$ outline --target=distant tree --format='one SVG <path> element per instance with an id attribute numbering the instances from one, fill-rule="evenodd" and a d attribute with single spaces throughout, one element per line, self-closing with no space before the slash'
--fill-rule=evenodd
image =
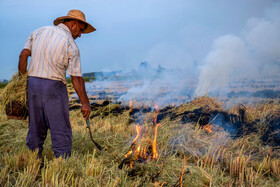
<path id="1" fill-rule="evenodd" d="M 160 73 L 164 71 L 166 69 L 164 68 L 160 65 L 158 65 L 157 72 Z"/>
<path id="2" fill-rule="evenodd" d="M 144 61 L 145 62 L 141 62 L 139 66 L 139 71 L 145 71 L 151 69 L 150 64 L 149 66 L 148 62 Z"/>

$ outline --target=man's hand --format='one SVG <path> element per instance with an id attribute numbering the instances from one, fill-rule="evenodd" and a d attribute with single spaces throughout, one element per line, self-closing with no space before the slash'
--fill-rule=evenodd
<path id="1" fill-rule="evenodd" d="M 81 110 L 82 113 L 84 118 L 87 119 L 89 117 L 91 110 L 89 103 L 89 101 L 86 93 L 84 81 L 82 77 L 71 76 L 71 79 L 75 90 L 78 95 L 82 105 Z"/>
<path id="2" fill-rule="evenodd" d="M 83 104 L 81 108 L 81 112 L 82 112 L 84 118 L 87 120 L 90 114 L 91 110 L 90 105 L 88 104 Z"/>

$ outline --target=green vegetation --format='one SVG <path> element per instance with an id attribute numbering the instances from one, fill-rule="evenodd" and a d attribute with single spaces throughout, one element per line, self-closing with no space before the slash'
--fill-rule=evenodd
<path id="1" fill-rule="evenodd" d="M 1 82 L 0 85 L 0 89 L 3 88 L 5 88 L 8 83 L 9 82 Z"/>
<path id="2" fill-rule="evenodd" d="M 91 82 L 95 80 L 95 77 L 83 77 L 85 83 L 86 82 Z M 67 77 L 66 80 L 68 84 L 71 83 L 72 83 L 72 81 L 70 77 Z"/>
<path id="3" fill-rule="evenodd" d="M 70 118 L 73 131 L 72 156 L 69 160 L 55 159 L 51 146 L 51 139 L 49 134 L 45 143 L 43 152 L 44 168 L 39 170 L 41 160 L 36 158 L 36 153 L 30 152 L 25 145 L 25 140 L 28 128 L 28 121 L 8 120 L 2 110 L 0 114 L 0 186 L 182 186 L 280 186 L 280 151 L 264 144 L 261 138 L 261 130 L 235 139 L 230 138 L 227 132 L 221 131 L 208 132 L 196 123 L 183 123 L 177 118 L 172 119 L 167 115 L 160 123 L 156 140 L 158 155 L 157 159 L 149 159 L 142 163 L 136 161 L 131 168 L 128 164 L 121 169 L 117 168 L 130 149 L 131 143 L 137 135 L 136 124 L 131 121 L 131 109 L 116 112 L 120 106 L 115 104 L 110 104 L 92 111 L 90 122 L 94 140 L 104 147 L 105 151 L 101 153 L 91 141 L 86 126 L 79 109 L 70 111 Z M 142 117 L 143 121 L 140 138 L 135 141 L 137 145 L 144 145 L 154 140 L 156 127 L 154 123 L 154 118 L 157 112 L 153 111 L 145 113 Z M 179 106 L 172 109 L 173 114 L 181 114 L 187 111 L 192 111 L 201 107 L 220 109 L 221 104 L 214 99 L 206 97 L 201 97 L 191 103 Z M 252 121 L 257 118 L 262 119 L 279 112 L 280 105 L 276 103 L 264 104 L 257 107 L 247 107 L 246 120 Z M 230 112 L 235 113 L 238 109 L 234 108 Z M 263 129 L 261 123 L 259 129 Z"/>

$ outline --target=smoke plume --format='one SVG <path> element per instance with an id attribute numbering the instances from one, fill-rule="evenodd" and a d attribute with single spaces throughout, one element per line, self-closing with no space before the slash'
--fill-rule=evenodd
<path id="1" fill-rule="evenodd" d="M 277 3 L 272 9 L 267 10 L 263 18 L 252 18 L 248 20 L 243 32 L 240 36 L 234 35 L 228 35 L 222 36 L 216 39 L 211 50 L 204 60 L 204 65 L 200 67 L 199 83 L 195 91 L 195 96 L 203 96 L 215 91 L 225 90 L 228 88 L 230 81 L 245 79 L 258 80 L 263 78 L 276 77 L 280 78 L 280 7 Z"/>

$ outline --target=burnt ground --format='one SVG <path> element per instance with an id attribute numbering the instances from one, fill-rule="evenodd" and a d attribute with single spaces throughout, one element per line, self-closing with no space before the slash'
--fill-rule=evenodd
<path id="1" fill-rule="evenodd" d="M 174 109 L 166 108 L 161 110 L 157 118 L 158 123 L 168 117 L 172 120 L 180 120 L 182 124 L 189 123 L 199 123 L 202 127 L 208 124 L 213 124 L 224 129 L 225 131 L 229 132 L 232 137 L 235 138 L 239 137 L 253 133 L 260 133 L 264 144 L 269 144 L 275 146 L 280 146 L 280 111 L 269 114 L 263 119 L 255 119 L 252 121 L 246 120 L 246 107 L 241 106 L 238 111 L 238 115 L 229 113 L 225 111 L 217 109 L 212 109 L 206 106 L 207 107 L 200 107 L 191 111 L 187 110 L 180 114 L 176 114 Z M 260 132 L 260 125 L 262 128 L 262 132 Z"/>
<path id="2" fill-rule="evenodd" d="M 261 125 L 263 130 L 261 133 L 263 144 L 269 144 L 275 146 L 280 146 L 280 111 L 269 114 L 263 119 L 255 119 L 250 121 L 246 119 L 247 112 L 245 106 L 240 105 L 238 109 L 238 114 L 233 114 L 220 108 L 206 105 L 190 109 L 185 105 L 187 104 L 183 104 L 175 107 L 169 106 L 165 107 L 159 110 L 156 119 L 156 123 L 159 123 L 166 119 L 173 121 L 175 120 L 181 122 L 181 124 L 191 123 L 196 124 L 198 123 L 202 127 L 208 124 L 214 125 L 225 130 L 234 138 L 240 137 L 246 135 L 253 133 L 260 133 L 259 128 Z M 92 113 L 90 118 L 99 117 L 103 118 L 109 115 L 121 115 L 126 111 L 129 116 L 129 123 L 143 124 L 143 116 L 152 112 L 155 112 L 155 108 L 146 106 L 144 107 L 135 107 L 131 108 L 120 103 L 116 103 L 114 104 L 108 101 L 104 101 L 100 104 L 94 103 L 91 104 Z"/>

